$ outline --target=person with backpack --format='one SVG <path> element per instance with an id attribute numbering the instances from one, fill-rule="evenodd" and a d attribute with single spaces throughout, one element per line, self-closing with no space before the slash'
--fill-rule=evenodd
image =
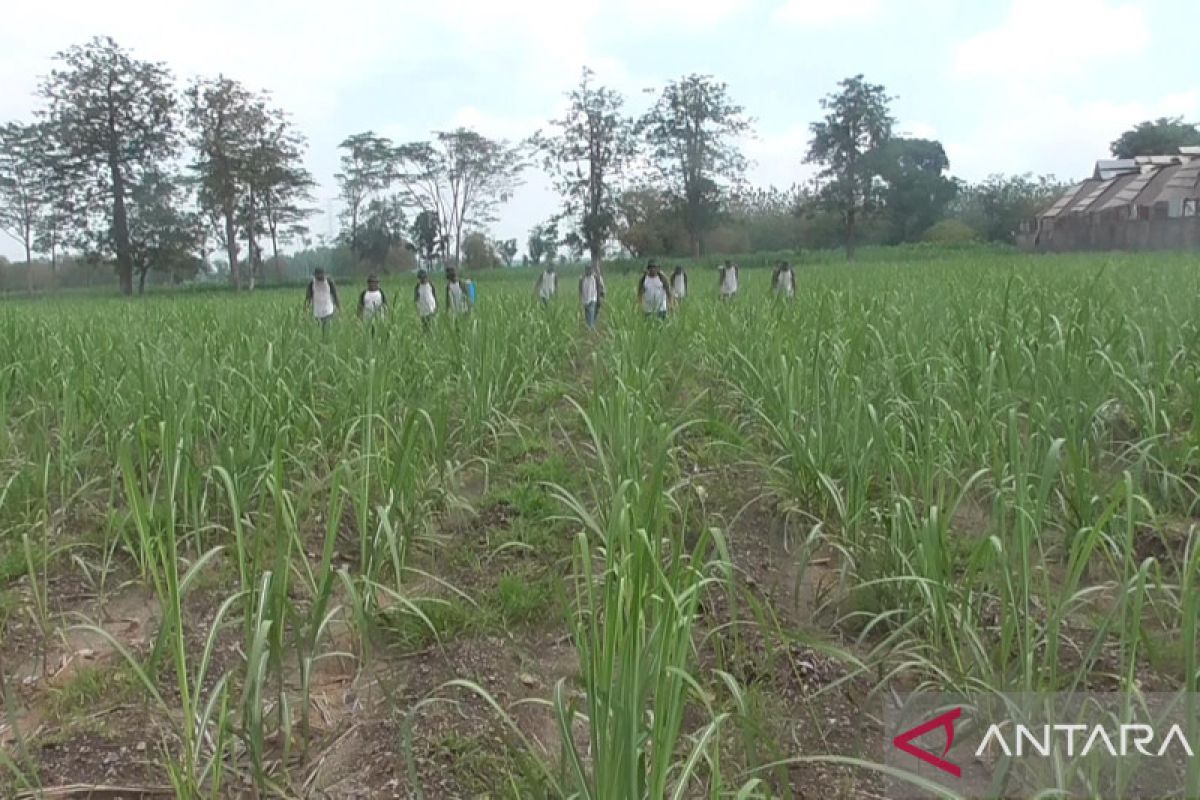
<path id="1" fill-rule="evenodd" d="M 684 269 L 681 265 L 677 265 L 671 277 L 671 293 L 675 303 L 678 305 L 687 295 L 688 285 L 688 276 Z"/>
<path id="2" fill-rule="evenodd" d="M 606 290 L 603 280 L 593 264 L 589 263 L 585 268 L 584 273 L 579 282 L 579 290 L 580 300 L 583 307 L 586 325 L 590 329 L 595 329 L 598 315 Z"/>
<path id="3" fill-rule="evenodd" d="M 669 283 L 655 262 L 651 261 L 640 279 L 637 296 L 643 313 L 647 318 L 654 317 L 664 321 L 667 317 L 669 304 L 671 300 L 671 292 Z"/>
<path id="4" fill-rule="evenodd" d="M 776 267 L 772 276 L 772 287 L 777 297 L 790 301 L 795 298 L 795 279 L 794 272 L 790 264 L 785 261 L 781 261 Z"/>
<path id="5" fill-rule="evenodd" d="M 553 264 L 548 264 L 545 269 L 540 275 L 535 285 L 535 293 L 539 298 L 543 305 L 547 305 L 555 298 L 557 291 L 557 275 Z"/>
<path id="6" fill-rule="evenodd" d="M 385 315 L 388 307 L 386 295 L 381 289 L 378 277 L 373 274 L 367 277 L 367 288 L 360 293 L 358 304 L 358 317 L 366 323 L 373 323 L 375 319 Z"/>
<path id="7" fill-rule="evenodd" d="M 732 261 L 727 259 L 722 267 L 719 268 L 719 295 L 722 300 L 728 301 L 733 299 L 739 291 L 739 268 Z"/>
<path id="8" fill-rule="evenodd" d="M 417 272 L 417 283 L 414 289 L 414 302 L 424 329 L 428 331 L 434 317 L 437 312 L 437 303 L 433 285 L 429 280 L 428 273 L 423 269 Z"/>
<path id="9" fill-rule="evenodd" d="M 464 282 L 459 279 L 456 268 L 449 268 L 446 272 L 447 281 L 446 292 L 446 307 L 452 314 L 459 315 L 471 312 L 472 302 L 468 290 Z"/>
<path id="10" fill-rule="evenodd" d="M 314 271 L 314 276 L 307 286 L 305 303 L 306 307 L 311 309 L 322 330 L 323 334 L 327 333 L 328 327 L 340 305 L 335 285 L 332 279 L 327 277 L 324 269 L 319 268 Z"/>

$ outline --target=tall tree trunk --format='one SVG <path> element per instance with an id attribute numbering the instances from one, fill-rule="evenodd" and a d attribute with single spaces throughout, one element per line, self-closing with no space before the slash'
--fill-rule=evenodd
<path id="1" fill-rule="evenodd" d="M 269 225 L 272 251 L 272 258 L 275 269 L 277 284 L 283 284 L 283 271 L 281 263 L 279 259 L 277 233 L 277 223 L 272 223 Z"/>
<path id="2" fill-rule="evenodd" d="M 461 250 L 463 237 L 462 233 L 463 229 L 463 219 L 461 214 L 455 222 L 454 229 L 454 254 L 453 263 L 456 268 L 461 268 L 462 264 L 461 257 Z"/>
<path id="3" fill-rule="evenodd" d="M 256 232 L 255 194 L 252 187 L 248 195 L 248 209 L 247 228 L 249 276 L 248 287 L 250 291 L 254 291 L 259 273 L 261 260 L 257 245 Z"/>
<path id="4" fill-rule="evenodd" d="M 238 265 L 238 258 L 236 232 L 232 210 L 227 208 L 223 211 L 225 226 L 225 235 L 227 252 L 230 268 L 230 280 L 235 291 L 240 290 L 240 273 Z"/>
<path id="5" fill-rule="evenodd" d="M 144 295 L 145 286 L 146 278 L 148 273 L 148 269 L 142 269 L 139 274 L 138 295 L 140 296 Z"/>
<path id="6" fill-rule="evenodd" d="M 601 272 L 602 256 L 602 247 L 597 243 L 593 243 L 590 248 L 590 253 L 591 265 L 598 275 Z"/>
<path id="7" fill-rule="evenodd" d="M 122 295 L 133 296 L 133 267 L 125 195 L 124 179 L 120 171 L 119 160 L 114 141 L 113 151 L 110 157 L 110 170 L 113 188 L 113 235 L 117 261 L 117 269 Z"/>
<path id="8" fill-rule="evenodd" d="M 692 254 L 694 258 L 700 258 L 701 254 L 701 243 L 699 233 L 689 232 L 691 243 Z"/>
<path id="9" fill-rule="evenodd" d="M 846 226 L 846 252 L 848 261 L 854 261 L 856 245 L 855 241 L 856 231 L 856 209 L 852 207 L 847 211 Z"/>

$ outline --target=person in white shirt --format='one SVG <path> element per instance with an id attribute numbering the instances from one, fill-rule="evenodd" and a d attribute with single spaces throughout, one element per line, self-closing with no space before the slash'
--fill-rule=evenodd
<path id="1" fill-rule="evenodd" d="M 666 319 L 671 296 L 669 283 L 655 262 L 650 262 L 639 283 L 638 292 L 638 300 L 646 317 L 656 317 L 660 319 Z"/>
<path id="2" fill-rule="evenodd" d="M 377 319 L 385 315 L 387 310 L 387 300 L 386 296 L 380 287 L 378 276 L 370 275 L 367 280 L 367 287 L 360 295 L 358 305 L 358 317 L 365 322 L 372 323 Z M 371 329 L 373 334 L 374 328 L 372 324 Z"/>
<path id="3" fill-rule="evenodd" d="M 726 260 L 725 264 L 719 269 L 719 293 L 722 300 L 731 300 L 737 293 L 739 289 L 739 268 L 733 264 L 731 260 Z"/>
<path id="4" fill-rule="evenodd" d="M 540 275 L 535 286 L 535 290 L 543 305 L 547 305 L 556 296 L 557 288 L 557 276 L 553 264 L 549 264 Z"/>
<path id="5" fill-rule="evenodd" d="M 677 305 L 687 296 L 688 281 L 688 277 L 682 266 L 676 266 L 671 278 L 671 293 L 674 301 Z"/>
<path id="6" fill-rule="evenodd" d="M 315 317 L 321 326 L 323 333 L 327 331 L 330 322 L 340 306 L 335 284 L 332 279 L 328 278 L 324 270 L 319 267 L 307 287 L 305 305 L 311 309 Z"/>
<path id="7" fill-rule="evenodd" d="M 778 297 L 787 300 L 793 299 L 795 295 L 795 279 L 794 272 L 790 264 L 785 261 L 780 261 L 773 274 L 772 281 L 772 287 Z"/>
<path id="8" fill-rule="evenodd" d="M 458 278 L 457 272 L 453 267 L 446 270 L 447 281 L 446 292 L 446 307 L 452 313 L 457 315 L 469 313 L 471 309 L 471 301 L 465 283 Z"/>
<path id="9" fill-rule="evenodd" d="M 433 286 L 428 277 L 428 273 L 424 270 L 419 270 L 417 274 L 418 280 L 414 290 L 414 302 L 424 328 L 428 330 L 437 311 L 437 303 Z"/>
<path id="10" fill-rule="evenodd" d="M 584 311 L 586 324 L 589 329 L 595 329 L 596 325 L 599 307 L 606 292 L 603 280 L 592 264 L 588 264 L 579 283 L 579 294 Z"/>

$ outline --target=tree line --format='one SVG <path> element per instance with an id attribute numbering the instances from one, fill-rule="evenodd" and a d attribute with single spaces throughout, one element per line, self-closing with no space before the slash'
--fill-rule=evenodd
<path id="1" fill-rule="evenodd" d="M 303 165 L 305 141 L 284 111 L 274 106 L 266 92 L 252 90 L 224 76 L 194 79 L 181 93 L 168 66 L 139 59 L 109 38 L 97 38 L 57 54 L 55 67 L 37 90 L 42 103 L 33 122 L 9 122 L 0 129 L 0 226 L 21 244 L 28 264 L 35 252 L 47 256 L 55 269 L 63 250 L 72 250 L 91 262 L 113 264 L 123 293 L 133 293 L 135 278 L 141 288 L 150 270 L 189 276 L 203 267 L 210 252 L 218 247 L 227 257 L 234 287 L 252 287 L 262 271 L 264 243 L 269 241 L 273 255 L 303 232 L 314 181 Z"/>
<path id="2" fill-rule="evenodd" d="M 561 210 L 529 232 L 525 258 L 535 263 L 567 253 L 598 265 L 616 250 L 640 257 L 844 247 L 850 259 L 860 243 L 1012 241 L 1020 224 L 1063 188 L 1052 176 L 995 175 L 973 185 L 954 179 L 944 147 L 935 140 L 897 135 L 889 91 L 859 75 L 843 80 L 821 103 L 823 117 L 811 125 L 808 149 L 796 158 L 816 168 L 813 180 L 785 188 L 750 186 L 742 144 L 756 123 L 716 77 L 692 74 L 666 83 L 641 115 L 629 112 L 627 99 L 584 68 L 564 114 L 521 142 L 498 141 L 466 128 L 435 132 L 426 140 L 397 143 L 370 130 L 349 136 L 339 144 L 340 231 L 334 245 L 340 258 L 369 269 L 448 263 L 476 266 L 512 264 L 519 249 L 517 241 L 493 242 L 486 233 L 533 164 L 545 169 L 562 199 Z M 225 76 L 193 78 L 181 91 L 167 65 L 137 58 L 108 37 L 63 50 L 36 91 L 41 101 L 33 120 L 0 125 L 0 228 L 22 245 L 27 266 L 39 254 L 55 269 L 66 252 L 76 262 L 113 265 L 124 294 L 142 288 L 152 270 L 180 279 L 207 270 L 218 253 L 234 288 L 254 288 L 268 264 L 281 265 L 281 248 L 312 243 L 307 226 L 316 183 L 304 166 L 307 140 L 269 95 Z M 1200 141 L 1198 127 L 1171 118 L 1145 122 L 1112 142 L 1114 156 L 1168 152 Z"/>

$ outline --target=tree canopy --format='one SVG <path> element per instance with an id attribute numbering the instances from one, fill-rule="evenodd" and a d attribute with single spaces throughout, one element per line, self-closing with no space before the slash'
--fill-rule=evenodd
<path id="1" fill-rule="evenodd" d="M 461 263 L 464 230 L 469 227 L 483 227 L 495 220 L 498 207 L 509 199 L 519 183 L 525 165 L 519 148 L 500 140 L 493 140 L 465 127 L 446 132 L 435 132 L 431 140 L 413 142 L 399 146 L 393 151 L 394 175 L 407 206 L 436 215 L 439 229 L 447 239 L 446 255 L 456 264 Z"/>
<path id="2" fill-rule="evenodd" d="M 55 151 L 54 165 L 63 183 L 73 185 L 80 194 L 82 207 L 101 216 L 103 222 L 92 229 L 94 243 L 114 252 L 122 291 L 131 295 L 134 264 L 129 224 L 128 198 L 130 187 L 142 180 L 144 174 L 159 171 L 179 152 L 179 118 L 173 75 L 164 64 L 137 59 L 110 38 L 98 37 L 83 45 L 71 47 L 55 56 L 59 64 L 42 83 L 39 91 L 48 104 L 43 113 Z"/>
<path id="3" fill-rule="evenodd" d="M 891 138 L 894 121 L 890 111 L 891 97 L 883 86 L 866 82 L 861 74 L 839 82 L 840 90 L 824 98 L 820 105 L 826 113 L 824 119 L 811 125 L 812 138 L 806 159 L 808 163 L 819 165 L 820 196 L 826 206 L 842 215 L 845 225 L 845 243 L 847 259 L 854 259 L 856 239 L 856 226 L 860 215 L 872 210 L 878 200 L 876 179 L 882 160 L 878 152 Z"/>
<path id="4" fill-rule="evenodd" d="M 661 188 L 679 204 L 693 255 L 700 256 L 702 235 L 715 225 L 723 201 L 731 187 L 740 183 L 748 165 L 740 147 L 740 139 L 751 133 L 753 122 L 731 98 L 726 84 L 706 75 L 692 74 L 668 83 L 652 107 L 639 122 L 638 128 L 648 147 L 648 153 Z"/>
<path id="5" fill-rule="evenodd" d="M 1142 122 L 1113 141 L 1111 145 L 1112 155 L 1116 158 L 1130 158 L 1149 155 L 1170 155 L 1179 154 L 1181 146 L 1200 146 L 1200 125 L 1184 122 L 1181 117 L 1163 117 L 1155 120 Z"/>
<path id="6" fill-rule="evenodd" d="M 563 217 L 570 220 L 581 247 L 588 252 L 593 266 L 599 268 L 606 245 L 616 232 L 619 188 L 637 151 L 637 141 L 634 135 L 634 121 L 623 114 L 624 98 L 619 93 L 593 83 L 594 73 L 585 67 L 578 85 L 569 94 L 570 104 L 565 116 L 551 123 L 555 133 L 534 135 L 532 142 L 544 156 L 544 164 L 563 200 Z"/>

